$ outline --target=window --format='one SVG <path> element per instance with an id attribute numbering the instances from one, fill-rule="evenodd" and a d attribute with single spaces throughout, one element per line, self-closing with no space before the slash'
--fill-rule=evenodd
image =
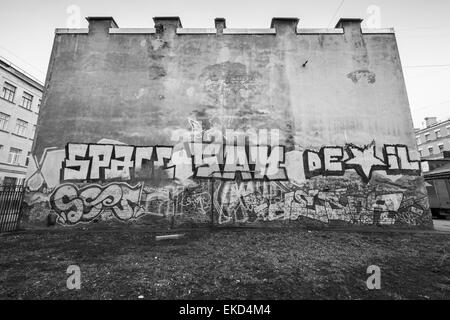
<path id="1" fill-rule="evenodd" d="M 17 178 L 15 177 L 9 177 L 5 176 L 3 180 L 3 185 L 8 186 L 15 186 L 17 182 Z"/>
<path id="2" fill-rule="evenodd" d="M 33 97 L 32 95 L 25 92 L 24 91 L 22 98 L 22 102 L 21 106 L 25 108 L 26 109 L 31 110 L 31 108 Z"/>
<path id="3" fill-rule="evenodd" d="M 416 138 L 417 142 L 417 146 L 418 145 L 422 144 L 420 142 L 420 137 L 418 136 Z"/>
<path id="4" fill-rule="evenodd" d="M 8 158 L 8 163 L 10 164 L 19 165 L 20 155 L 21 157 L 22 150 L 15 148 L 11 147 L 10 150 Z"/>
<path id="5" fill-rule="evenodd" d="M 37 107 L 37 112 L 41 111 L 40 110 L 41 103 L 41 99 L 39 99 Z"/>
<path id="6" fill-rule="evenodd" d="M 440 138 L 441 137 L 440 130 L 435 130 L 436 139 Z"/>
<path id="7" fill-rule="evenodd" d="M 28 166 L 30 157 L 31 156 L 31 152 L 28 152 L 27 154 L 26 163 L 25 161 L 25 166 Z"/>
<path id="8" fill-rule="evenodd" d="M 444 145 L 443 144 L 439 144 L 438 147 L 439 147 L 439 151 L 441 154 L 444 150 Z"/>
<path id="9" fill-rule="evenodd" d="M 27 122 L 20 119 L 17 119 L 16 124 L 16 126 L 14 130 L 14 133 L 21 136 L 25 136 L 28 124 Z"/>
<path id="10" fill-rule="evenodd" d="M 8 124 L 10 117 L 9 115 L 0 112 L 0 130 L 7 130 Z"/>
<path id="11" fill-rule="evenodd" d="M 12 85 L 5 81 L 2 94 L 2 98 L 8 101 L 13 102 L 14 100 L 16 89 L 16 87 Z"/>
<path id="12" fill-rule="evenodd" d="M 433 147 L 430 147 L 428 148 L 429 154 L 430 155 L 434 154 L 433 153 Z"/>
<path id="13" fill-rule="evenodd" d="M 430 141 L 430 134 L 428 133 L 425 134 L 425 139 L 426 141 Z"/>
<path id="14" fill-rule="evenodd" d="M 421 158 L 423 156 L 422 151 L 423 150 L 419 150 L 419 154 Z"/>
<path id="15" fill-rule="evenodd" d="M 34 139 L 35 134 L 36 130 L 36 125 L 33 125 L 32 129 L 30 130 L 32 130 L 31 135 L 31 139 Z"/>

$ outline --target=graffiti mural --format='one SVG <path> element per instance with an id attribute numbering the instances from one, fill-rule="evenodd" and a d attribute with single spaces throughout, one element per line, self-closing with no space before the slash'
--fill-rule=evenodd
<path id="1" fill-rule="evenodd" d="M 79 189 L 75 184 L 64 184 L 56 188 L 50 196 L 50 205 L 58 215 L 58 222 L 65 224 L 75 224 L 79 222 L 89 222 L 95 219 L 105 210 L 110 209 L 116 218 L 126 221 L 126 220 L 135 219 L 140 216 L 143 212 L 139 205 L 141 190 L 141 185 L 137 185 L 132 187 L 124 183 L 112 183 L 105 186 L 92 184 Z"/>
<path id="2" fill-rule="evenodd" d="M 176 179 L 177 165 L 192 164 L 193 172 L 193 178 L 204 179 L 218 178 L 224 180 L 235 180 L 238 174 L 244 180 L 287 180 L 286 168 L 284 166 L 285 147 L 277 146 L 241 146 L 212 143 L 193 143 L 186 149 L 177 149 L 175 155 L 173 146 L 139 146 L 96 144 L 69 143 L 66 148 L 64 160 L 62 164 L 61 175 L 61 181 L 83 181 L 116 180 L 128 181 L 137 178 L 150 180 L 155 179 L 158 172 L 165 172 L 160 178 Z"/>
<path id="3" fill-rule="evenodd" d="M 150 179 L 155 179 L 155 173 L 160 169 L 164 171 L 170 178 L 175 178 L 175 166 L 170 161 L 173 147 L 164 146 L 138 147 L 123 145 L 95 144 L 69 143 L 66 147 L 66 156 L 62 164 L 61 177 L 61 181 L 86 181 L 109 180 L 118 179 L 128 181 L 135 177 Z"/>
<path id="4" fill-rule="evenodd" d="M 279 220 L 288 220 L 292 221 L 304 218 L 321 222 L 327 224 L 333 222 L 343 222 L 349 225 L 372 225 L 417 224 L 427 209 L 426 202 L 412 204 L 413 195 L 407 197 L 401 188 L 389 188 L 392 190 L 383 190 L 382 188 L 368 187 L 349 182 L 344 186 L 339 186 L 335 189 L 325 191 L 319 188 L 310 188 L 306 185 L 298 186 L 289 183 L 279 182 L 264 183 L 252 182 L 248 183 L 226 182 L 219 190 L 215 203 L 219 224 L 260 222 Z M 422 200 L 426 200 L 426 195 L 423 195 Z"/>
<path id="5" fill-rule="evenodd" d="M 57 223 L 66 226 L 105 220 L 126 221 L 165 221 L 172 225 L 181 223 L 254 224 L 281 221 L 310 221 L 324 224 L 343 223 L 349 225 L 421 225 L 428 209 L 426 194 L 421 188 L 422 182 L 420 162 L 413 159 L 406 144 L 386 144 L 377 146 L 374 140 L 366 145 L 345 144 L 340 146 L 323 146 L 317 149 L 299 149 L 287 151 L 279 142 L 280 136 L 278 130 L 233 130 L 214 127 L 204 129 L 199 122 L 190 119 L 191 130 L 179 130 L 172 135 L 173 145 L 136 146 L 105 138 L 96 143 L 68 143 L 64 149 L 49 148 L 45 150 L 40 160 L 32 159 L 27 180 L 29 206 L 47 202 L 49 209 L 57 215 Z"/>
<path id="6" fill-rule="evenodd" d="M 190 163 L 193 169 L 192 178 L 205 179 L 236 180 L 238 174 L 241 180 L 248 181 L 261 180 L 284 181 L 288 180 L 285 164 L 285 149 L 281 146 L 246 146 L 226 145 L 211 143 L 192 143 L 181 157 L 179 148 L 174 154 L 174 147 L 162 146 L 140 146 L 68 143 L 66 148 L 66 152 L 61 171 L 61 181 L 85 181 L 112 180 L 155 179 L 156 172 L 163 170 L 167 179 L 175 179 L 176 175 L 177 165 Z M 335 146 L 322 147 L 319 151 L 309 150 L 303 151 L 303 162 L 306 178 L 311 178 L 315 176 L 342 176 L 349 169 L 355 170 L 365 182 L 370 181 L 373 172 L 382 170 L 389 174 L 399 174 L 420 175 L 420 161 L 411 161 L 407 147 L 403 145 L 383 145 L 383 158 L 377 157 L 375 142 L 361 147 L 349 143 L 343 147 Z"/>
<path id="7" fill-rule="evenodd" d="M 326 147 L 322 147 L 318 152 L 311 150 L 306 150 L 303 154 L 305 172 L 305 176 L 309 178 L 320 175 L 327 176 L 335 175 L 339 176 L 344 174 L 346 170 L 351 169 L 355 170 L 365 182 L 370 181 L 373 172 L 382 170 L 389 174 L 403 174 L 420 175 L 420 161 L 411 161 L 407 146 L 403 145 L 383 145 L 383 158 L 377 157 L 375 141 L 365 146 L 360 147 L 353 144 L 348 144 L 343 147 L 336 146 Z"/>
<path id="8" fill-rule="evenodd" d="M 177 187 L 165 186 L 167 187 L 144 187 L 140 203 L 142 209 L 147 214 L 164 217 L 179 216 L 184 215 L 188 213 L 203 216 L 210 215 L 210 210 L 211 198 L 208 188 L 209 188 L 208 184 L 199 184 L 199 185 L 188 187 L 181 186 Z"/>

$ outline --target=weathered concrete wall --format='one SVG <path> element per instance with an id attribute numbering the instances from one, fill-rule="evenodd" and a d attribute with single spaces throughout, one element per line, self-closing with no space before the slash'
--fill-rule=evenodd
<path id="1" fill-rule="evenodd" d="M 216 19 L 216 29 L 182 29 L 178 18 L 155 18 L 155 29 L 119 29 L 112 18 L 89 18 L 89 30 L 57 30 L 33 150 L 35 161 L 29 172 L 27 198 L 29 210 L 24 222 L 30 225 L 44 225 L 50 211 L 61 226 L 96 221 L 127 221 L 163 226 L 208 223 L 222 224 L 311 223 L 322 225 L 385 225 L 429 227 L 431 222 L 426 192 L 420 170 L 407 96 L 394 33 L 390 31 L 361 31 L 360 20 L 342 19 L 334 30 L 297 30 L 297 19 L 273 19 L 271 28 L 262 30 L 236 30 L 224 28 L 224 20 Z"/>

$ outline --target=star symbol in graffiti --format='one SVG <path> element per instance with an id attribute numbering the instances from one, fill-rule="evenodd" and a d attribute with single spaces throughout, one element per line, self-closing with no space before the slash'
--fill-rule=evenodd
<path id="1" fill-rule="evenodd" d="M 376 148 L 373 142 L 368 145 L 363 147 L 359 147 L 354 145 L 346 145 L 346 151 L 349 157 L 348 159 L 344 161 L 346 167 L 354 169 L 367 183 L 371 178 L 372 172 L 376 170 L 386 170 L 387 166 L 385 162 L 381 159 L 376 156 Z"/>

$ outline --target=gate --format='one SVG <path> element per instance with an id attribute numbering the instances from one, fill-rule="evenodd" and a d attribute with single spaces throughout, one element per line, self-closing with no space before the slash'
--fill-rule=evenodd
<path id="1" fill-rule="evenodd" d="M 21 208 L 24 195 L 25 187 L 22 185 L 0 185 L 0 232 L 14 231 L 18 229 L 21 211 Z"/>

